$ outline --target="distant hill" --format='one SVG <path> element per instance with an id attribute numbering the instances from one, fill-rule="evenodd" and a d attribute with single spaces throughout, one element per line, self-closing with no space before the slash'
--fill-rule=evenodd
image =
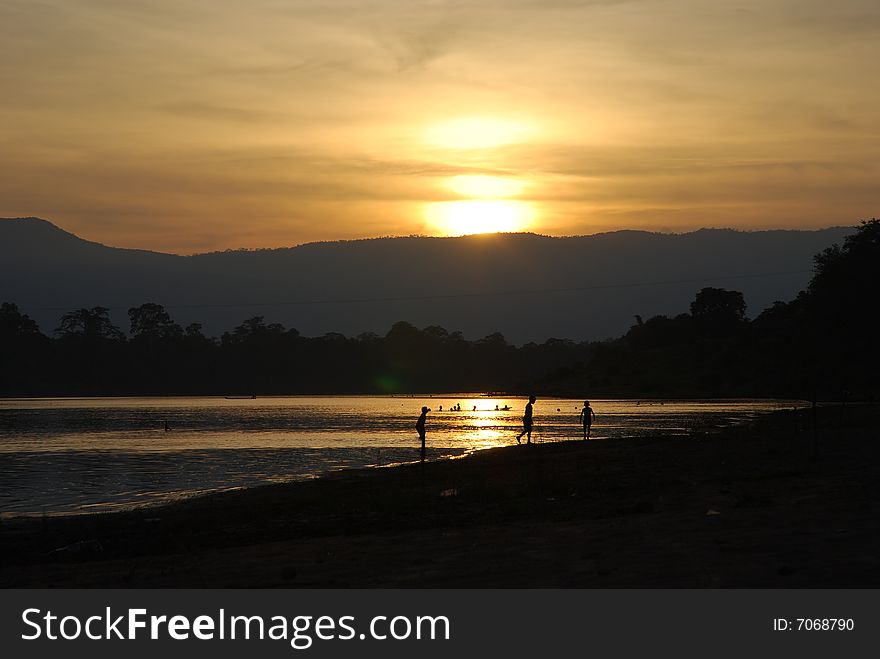
<path id="1" fill-rule="evenodd" d="M 335 331 L 351 336 L 367 331 L 384 334 L 396 320 L 406 320 L 418 326 L 439 325 L 474 339 L 498 331 L 514 342 L 543 341 L 548 338 L 599 339 L 620 335 L 634 322 L 634 316 L 684 313 L 697 290 L 707 285 L 743 291 L 752 317 L 777 300 L 791 300 L 810 280 L 813 255 L 854 231 L 840 227 L 814 231 L 739 231 L 711 228 L 683 234 L 622 231 L 585 236 L 556 238 L 529 234 L 480 235 L 454 238 L 409 237 L 308 244 L 290 248 L 183 256 L 111 247 L 84 240 L 38 218 L 0 219 L 0 301 L 12 301 L 38 322 L 44 333 L 51 333 L 66 310 L 99 305 L 109 307 L 114 321 L 127 331 L 127 308 L 149 301 L 165 305 L 178 323 L 202 322 L 206 333 L 217 335 L 256 314 L 313 336 Z"/>

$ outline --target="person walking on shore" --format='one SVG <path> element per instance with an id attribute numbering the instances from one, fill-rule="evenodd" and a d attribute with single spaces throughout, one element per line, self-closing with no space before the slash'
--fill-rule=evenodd
<path id="1" fill-rule="evenodd" d="M 525 435 L 527 435 L 527 444 L 531 444 L 531 437 L 533 425 L 533 405 L 536 401 L 536 397 L 531 394 L 529 401 L 525 407 L 523 419 L 523 430 L 517 437 L 518 444 L 521 444 L 521 438 Z"/>
<path id="2" fill-rule="evenodd" d="M 591 426 L 595 418 L 595 414 L 588 401 L 584 401 L 584 406 L 580 413 L 580 418 L 583 424 L 583 439 L 587 441 L 590 437 Z"/>
<path id="3" fill-rule="evenodd" d="M 415 426 L 419 435 L 421 446 L 420 454 L 422 463 L 424 462 L 426 457 L 426 416 L 430 409 L 424 405 L 421 410 L 421 414 L 416 422 Z"/>

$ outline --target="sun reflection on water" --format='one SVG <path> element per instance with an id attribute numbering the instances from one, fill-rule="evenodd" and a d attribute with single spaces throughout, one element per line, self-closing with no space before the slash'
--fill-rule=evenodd
<path id="1" fill-rule="evenodd" d="M 40 400 L 0 399 L 0 471 L 4 477 L 4 487 L 0 487 L 0 515 L 85 511 L 156 503 L 210 491 L 306 478 L 334 469 L 418 461 L 418 438 L 413 425 L 423 404 L 431 408 L 427 429 L 429 459 L 449 457 L 480 449 L 514 445 L 521 427 L 525 398 L 456 394 L 385 397 L 280 397 L 239 400 L 207 398 L 51 399 Z M 685 435 L 694 428 L 746 422 L 758 414 L 793 403 L 778 401 L 634 401 L 592 400 L 597 414 L 594 439 L 634 437 L 650 434 Z M 540 398 L 535 405 L 534 443 L 582 439 L 578 416 L 583 401 Z"/>

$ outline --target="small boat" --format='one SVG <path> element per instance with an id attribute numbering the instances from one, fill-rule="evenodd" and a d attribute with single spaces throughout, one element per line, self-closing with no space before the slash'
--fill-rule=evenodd
<path id="1" fill-rule="evenodd" d="M 230 400 L 250 400 L 255 399 L 257 398 L 255 394 L 254 395 L 248 396 L 225 396 L 225 399 Z"/>

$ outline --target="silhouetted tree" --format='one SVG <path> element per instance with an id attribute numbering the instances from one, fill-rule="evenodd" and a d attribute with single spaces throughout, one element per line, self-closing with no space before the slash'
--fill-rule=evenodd
<path id="1" fill-rule="evenodd" d="M 431 339 L 440 342 L 446 342 L 449 338 L 449 332 L 445 328 L 438 326 L 431 326 L 424 328 L 423 333 Z"/>
<path id="2" fill-rule="evenodd" d="M 0 305 L 0 337 L 4 340 L 9 340 L 15 337 L 30 336 L 37 336 L 41 334 L 37 325 L 28 315 L 20 313 L 16 304 L 5 302 Z"/>
<path id="3" fill-rule="evenodd" d="M 876 303 L 880 296 L 880 220 L 875 218 L 861 223 L 854 234 L 848 236 L 842 246 L 834 245 L 815 257 L 815 274 L 806 291 L 788 306 L 791 316 L 799 320 L 802 329 L 799 343 L 813 366 L 812 384 L 817 391 L 831 393 L 845 390 L 878 390 L 877 370 L 880 366 L 877 335 L 880 331 L 880 306 Z"/>
<path id="4" fill-rule="evenodd" d="M 744 320 L 746 307 L 742 292 L 730 291 L 723 289 L 707 287 L 699 291 L 690 306 L 691 315 L 696 319 L 710 318 L 740 322 Z"/>
<path id="5" fill-rule="evenodd" d="M 695 299 L 690 306 L 691 313 L 695 326 L 704 336 L 717 338 L 726 336 L 742 329 L 745 324 L 745 301 L 741 292 L 709 287 L 705 287 L 697 293 Z"/>
<path id="6" fill-rule="evenodd" d="M 880 220 L 874 218 L 860 224 L 855 233 L 846 238 L 843 246 L 835 245 L 815 256 L 815 274 L 807 290 L 810 295 L 819 295 L 825 292 L 831 292 L 836 295 L 846 291 L 852 291 L 861 296 L 880 287 L 877 277 L 880 272 L 880 263 L 877 258 L 880 248 Z"/>
<path id="7" fill-rule="evenodd" d="M 224 343 L 241 343 L 254 340 L 264 339 L 270 336 L 279 336 L 285 332 L 283 325 L 277 323 L 265 324 L 263 316 L 255 316 L 244 321 L 230 333 L 224 333 L 222 338 Z"/>
<path id="8" fill-rule="evenodd" d="M 134 337 L 153 341 L 162 339 L 179 338 L 184 334 L 182 328 L 174 322 L 163 306 L 155 303 L 145 303 L 138 307 L 130 308 L 128 314 L 130 321 L 130 332 Z"/>
<path id="9" fill-rule="evenodd" d="M 14 303 L 3 303 L 0 307 L 0 396 L 12 396 L 39 393 L 38 388 L 44 379 L 46 370 L 50 373 L 55 366 L 52 351 L 52 342 L 40 332 L 36 323 L 27 314 L 22 314 Z"/>
<path id="10" fill-rule="evenodd" d="M 203 333 L 203 325 L 200 323 L 191 323 L 185 328 L 184 332 L 186 337 L 192 339 L 206 339 L 205 335 Z"/>
<path id="11" fill-rule="evenodd" d="M 124 334 L 110 321 L 108 308 L 97 306 L 90 309 L 84 308 L 64 314 L 61 318 L 59 327 L 54 332 L 64 337 L 83 337 L 93 339 L 124 340 Z"/>

